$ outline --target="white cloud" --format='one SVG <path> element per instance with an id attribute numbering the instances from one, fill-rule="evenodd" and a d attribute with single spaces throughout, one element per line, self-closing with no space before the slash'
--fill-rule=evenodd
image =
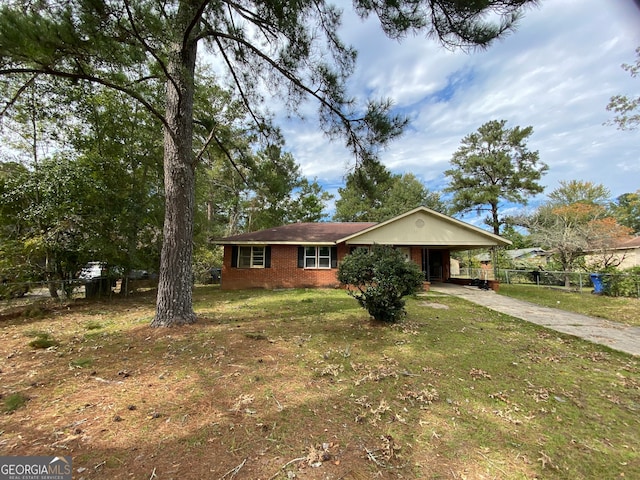
<path id="1" fill-rule="evenodd" d="M 469 54 L 447 51 L 426 38 L 412 37 L 399 42 L 385 38 L 374 18 L 363 22 L 345 9 L 343 37 L 359 49 L 359 66 L 350 83 L 352 94 L 358 97 L 393 97 L 397 109 L 412 119 L 410 129 L 381 155 L 382 162 L 395 173 L 412 172 L 432 188 L 440 188 L 446 182 L 443 173 L 462 138 L 489 120 L 505 119 L 509 126 L 534 126 L 528 148 L 540 151 L 540 158 L 551 167 L 543 181 L 548 192 L 557 187 L 560 181 L 575 179 L 602 183 L 616 196 L 640 188 L 636 175 L 640 168 L 640 132 L 623 132 L 602 124 L 613 116 L 605 109 L 611 95 L 621 93 L 636 94 L 640 89 L 640 80 L 631 78 L 619 65 L 635 61 L 634 49 L 640 44 L 640 11 L 633 2 L 602 0 L 548 0 L 525 14 L 517 31 L 486 50 Z M 347 167 L 353 164 L 348 152 L 339 142 L 331 144 L 311 122 L 288 122 L 285 131 L 288 144 L 304 173 L 334 187 L 342 182 Z"/>

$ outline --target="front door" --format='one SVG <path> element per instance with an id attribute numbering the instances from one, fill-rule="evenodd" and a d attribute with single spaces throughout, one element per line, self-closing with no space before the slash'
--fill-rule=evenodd
<path id="1" fill-rule="evenodd" d="M 443 268 L 443 257 L 442 250 L 437 250 L 424 248 L 422 252 L 422 268 L 426 281 L 444 281 Z"/>

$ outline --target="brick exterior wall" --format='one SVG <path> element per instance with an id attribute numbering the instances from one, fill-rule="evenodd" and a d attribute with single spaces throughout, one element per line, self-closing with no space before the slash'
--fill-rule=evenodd
<path id="1" fill-rule="evenodd" d="M 420 247 L 411 247 L 410 250 L 410 256 L 411 260 L 415 263 L 421 268 L 422 268 L 422 248 Z"/>
<path id="2" fill-rule="evenodd" d="M 285 288 L 334 288 L 339 286 L 337 279 L 337 268 L 323 269 L 298 268 L 298 246 L 292 245 L 271 245 L 271 268 L 232 268 L 232 246 L 224 245 L 224 259 L 221 278 L 221 287 L 225 290 L 260 288 L 270 289 Z M 350 251 L 346 245 L 342 244 L 338 246 L 338 257 L 339 261 Z"/>
<path id="3" fill-rule="evenodd" d="M 336 288 L 340 286 L 337 280 L 337 268 L 327 269 L 320 269 L 298 268 L 298 245 L 271 245 L 271 268 L 232 268 L 232 245 L 224 245 L 224 259 L 221 277 L 221 289 L 230 290 L 260 288 L 267 289 L 290 288 Z M 410 251 L 411 260 L 421 267 L 422 263 L 422 247 L 412 247 Z M 339 263 L 349 252 L 351 247 L 341 243 L 337 247 Z M 444 273 L 447 280 L 449 276 L 449 251 L 443 251 L 443 262 L 446 266 Z"/>

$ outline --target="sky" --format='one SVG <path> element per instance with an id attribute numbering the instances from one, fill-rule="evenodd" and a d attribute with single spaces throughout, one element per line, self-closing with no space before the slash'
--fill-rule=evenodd
<path id="1" fill-rule="evenodd" d="M 640 95 L 640 77 L 633 78 L 620 65 L 635 62 L 635 50 L 640 44 L 640 3 L 633 0 L 543 0 L 538 6 L 527 10 L 516 31 L 486 49 L 469 53 L 447 50 L 423 36 L 394 41 L 384 36 L 376 19 L 362 21 L 345 7 L 341 37 L 359 51 L 358 67 L 349 85 L 350 93 L 358 98 L 393 98 L 395 110 L 412 120 L 406 133 L 380 154 L 381 161 L 393 174 L 414 173 L 430 191 L 441 191 L 447 183 L 444 173 L 454 152 L 460 147 L 462 138 L 490 120 L 507 120 L 507 128 L 532 126 L 534 131 L 527 143 L 529 150 L 538 151 L 540 160 L 549 166 L 549 172 L 540 180 L 546 191 L 532 200 L 531 205 L 538 204 L 563 181 L 578 180 L 599 183 L 609 189 L 613 198 L 640 189 L 640 131 L 621 131 L 603 124 L 614 116 L 605 109 L 612 94 Z M 329 142 L 311 119 L 305 120 L 283 120 L 282 126 L 289 150 L 301 166 L 302 174 L 318 181 L 330 193 L 336 194 L 354 160 L 339 141 Z"/>

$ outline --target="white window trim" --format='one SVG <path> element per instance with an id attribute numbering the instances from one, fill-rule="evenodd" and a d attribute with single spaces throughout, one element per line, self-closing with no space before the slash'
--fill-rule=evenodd
<path id="1" fill-rule="evenodd" d="M 331 254 L 331 247 L 323 246 L 305 246 L 304 249 L 304 253 L 303 264 L 305 269 L 309 269 L 318 270 L 316 269 L 330 270 L 331 268 L 332 257 Z M 320 259 L 328 259 L 328 266 L 320 266 Z M 328 255 L 320 255 L 320 250 L 327 247 L 328 251 Z M 314 266 L 307 266 L 307 260 L 312 258 L 314 262 Z M 312 256 L 307 254 L 307 250 L 312 248 L 314 249 L 314 255 Z"/>

